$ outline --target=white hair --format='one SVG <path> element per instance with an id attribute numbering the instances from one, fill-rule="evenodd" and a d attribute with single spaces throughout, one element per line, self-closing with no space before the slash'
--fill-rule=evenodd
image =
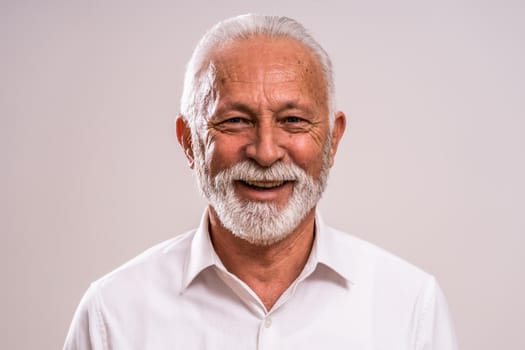
<path id="1" fill-rule="evenodd" d="M 186 68 L 184 84 L 181 100 L 181 114 L 188 122 L 193 132 L 197 130 L 197 124 L 206 119 L 213 107 L 215 91 L 215 69 L 210 60 L 210 53 L 216 48 L 227 43 L 256 36 L 263 36 L 271 38 L 284 38 L 294 40 L 304 45 L 314 56 L 320 64 L 326 86 L 330 129 L 332 129 L 335 109 L 334 86 L 331 60 L 326 52 L 310 34 L 302 24 L 288 17 L 259 15 L 255 14 L 247 14 L 224 20 L 218 23 L 207 32 L 198 43 Z"/>

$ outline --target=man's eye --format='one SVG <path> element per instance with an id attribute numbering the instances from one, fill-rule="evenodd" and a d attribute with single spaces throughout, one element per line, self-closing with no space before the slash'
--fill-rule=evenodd
<path id="1" fill-rule="evenodd" d="M 240 117 L 235 117 L 227 119 L 222 123 L 234 124 L 245 123 L 249 122 L 245 119 Z"/>
<path id="2" fill-rule="evenodd" d="M 241 117 L 233 117 L 225 118 L 222 120 L 214 123 L 214 127 L 218 130 L 224 132 L 237 132 L 245 130 L 252 126 L 252 122 L 250 118 L 239 116 Z"/>
<path id="3" fill-rule="evenodd" d="M 289 116 L 284 118 L 284 122 L 289 123 L 298 123 L 304 121 L 303 119 L 295 116 Z"/>
<path id="4" fill-rule="evenodd" d="M 300 133 L 307 132 L 312 126 L 311 122 L 307 119 L 302 118 L 297 116 L 292 115 L 290 116 L 286 116 L 280 119 L 280 123 L 282 128 L 287 131 L 291 133 Z"/>

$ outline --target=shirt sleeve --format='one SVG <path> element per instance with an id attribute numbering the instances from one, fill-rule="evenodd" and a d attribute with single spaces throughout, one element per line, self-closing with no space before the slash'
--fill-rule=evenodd
<path id="1" fill-rule="evenodd" d="M 422 301 L 423 301 L 418 324 L 416 347 L 417 350 L 457 350 L 457 342 L 452 322 L 445 297 L 434 278 L 431 278 L 425 289 Z"/>
<path id="2" fill-rule="evenodd" d="M 105 325 L 101 316 L 99 298 L 96 287 L 93 283 L 83 297 L 75 313 L 66 338 L 63 350 L 108 350 Z"/>

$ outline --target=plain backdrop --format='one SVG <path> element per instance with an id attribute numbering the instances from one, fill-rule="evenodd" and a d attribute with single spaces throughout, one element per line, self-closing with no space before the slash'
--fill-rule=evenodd
<path id="1" fill-rule="evenodd" d="M 329 224 L 368 240 L 435 274 L 448 298 L 462 350 L 525 349 L 524 325 L 525 303 L 524 259 L 525 233 L 525 3 L 520 0 L 437 1 L 269 0 L 252 3 L 240 0 L 142 1 L 58 1 L 0 0 L 0 145 L 1 301 L 1 349 L 60 349 L 76 307 L 88 284 L 154 244 L 195 227 L 206 203 L 199 196 L 191 173 L 174 135 L 174 119 L 178 112 L 184 67 L 199 37 L 218 20 L 248 12 L 287 15 L 301 21 L 330 53 L 335 67 L 338 107 L 347 113 L 349 124 L 320 207 Z"/>

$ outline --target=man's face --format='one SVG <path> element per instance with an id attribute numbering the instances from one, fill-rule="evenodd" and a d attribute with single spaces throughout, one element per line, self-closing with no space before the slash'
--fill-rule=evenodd
<path id="1" fill-rule="evenodd" d="M 193 133 L 199 144 L 194 145 L 195 163 L 202 189 L 223 225 L 235 234 L 259 244 L 270 244 L 283 238 L 292 231 L 316 205 L 324 188 L 329 168 L 333 161 L 335 146 L 330 142 L 326 85 L 319 64 L 302 45 L 286 39 L 253 38 L 235 42 L 213 52 L 211 63 L 215 69 L 215 98 L 210 117 L 204 122 L 204 126 Z M 248 217 L 252 223 L 246 223 Z"/>

